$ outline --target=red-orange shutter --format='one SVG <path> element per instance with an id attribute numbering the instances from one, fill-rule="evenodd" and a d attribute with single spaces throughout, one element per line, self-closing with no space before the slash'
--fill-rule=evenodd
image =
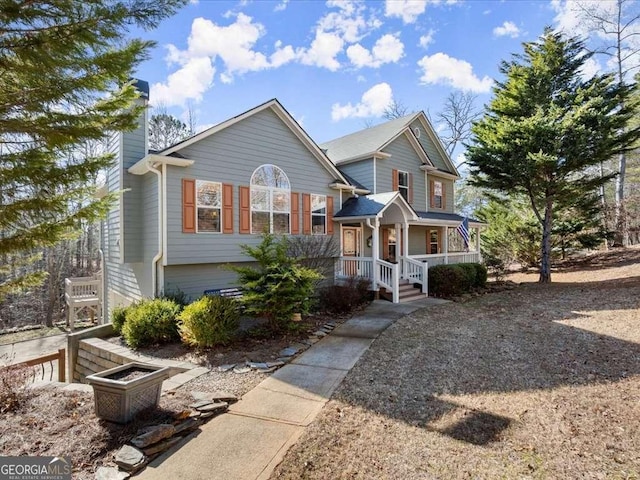
<path id="1" fill-rule="evenodd" d="M 302 194 L 303 212 L 303 234 L 307 235 L 311 234 L 311 201 L 310 194 Z"/>
<path id="2" fill-rule="evenodd" d="M 397 169 L 393 169 L 392 172 L 392 191 L 398 191 L 399 187 L 398 182 L 398 171 Z"/>
<path id="3" fill-rule="evenodd" d="M 326 200 L 327 216 L 327 235 L 333 235 L 334 233 L 333 216 L 334 200 L 332 196 L 327 196 Z"/>
<path id="4" fill-rule="evenodd" d="M 389 231 L 386 227 L 382 229 L 383 252 L 383 260 L 388 261 L 389 257 Z"/>
<path id="5" fill-rule="evenodd" d="M 223 211 L 222 213 L 223 231 L 224 234 L 233 234 L 233 186 L 230 184 L 222 184 L 222 197 Z"/>
<path id="6" fill-rule="evenodd" d="M 183 227 L 182 229 L 183 233 L 196 233 L 196 226 L 195 222 L 196 214 L 196 208 L 195 179 L 182 179 L 182 213 L 183 217 L 182 219 Z"/>
<path id="7" fill-rule="evenodd" d="M 299 193 L 293 192 L 291 194 L 291 234 L 296 235 L 300 233 L 300 216 Z"/>
<path id="8" fill-rule="evenodd" d="M 239 194 L 240 213 L 239 226 L 239 234 L 250 234 L 251 232 L 250 202 L 250 187 L 246 186 L 238 186 Z"/>
<path id="9" fill-rule="evenodd" d="M 413 197 L 413 174 L 409 172 L 408 177 L 408 183 L 409 181 L 408 190 L 408 202 L 412 205 L 414 200 Z"/>
<path id="10" fill-rule="evenodd" d="M 434 208 L 435 203 L 434 202 L 434 180 L 430 180 L 429 185 L 429 192 L 430 204 L 430 208 Z"/>

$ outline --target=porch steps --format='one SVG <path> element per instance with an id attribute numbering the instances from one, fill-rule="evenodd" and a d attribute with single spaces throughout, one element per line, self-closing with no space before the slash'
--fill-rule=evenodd
<path id="1" fill-rule="evenodd" d="M 427 294 L 423 294 L 420 287 L 414 287 L 414 285 L 406 280 L 401 280 L 399 286 L 399 303 L 409 302 L 425 298 Z M 392 292 L 387 291 L 383 292 L 381 290 L 380 296 L 385 299 L 389 301 L 393 301 Z"/>

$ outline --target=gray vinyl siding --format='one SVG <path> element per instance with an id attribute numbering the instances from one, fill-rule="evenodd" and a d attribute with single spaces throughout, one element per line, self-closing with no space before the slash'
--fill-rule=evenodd
<path id="1" fill-rule="evenodd" d="M 426 252 L 426 234 L 427 228 L 418 226 L 410 226 L 409 231 L 409 255 L 424 255 Z"/>
<path id="2" fill-rule="evenodd" d="M 339 169 L 354 179 L 373 193 L 377 193 L 381 192 L 380 190 L 376 191 L 374 183 L 374 174 L 373 159 L 368 159 L 341 166 Z M 381 161 L 377 161 L 378 164 Z"/>
<path id="3" fill-rule="evenodd" d="M 427 210 L 437 211 L 441 211 L 447 213 L 455 213 L 454 208 L 455 208 L 454 187 L 454 181 L 450 179 L 441 178 L 433 175 L 427 175 L 427 185 L 429 186 L 431 180 L 440 181 L 443 185 L 445 196 L 445 209 L 427 208 Z M 428 199 L 429 197 L 428 207 L 430 204 L 430 192 L 428 192 Z"/>
<path id="4" fill-rule="evenodd" d="M 122 195 L 123 208 L 126 213 L 123 217 L 123 227 L 124 257 L 123 261 L 129 263 L 142 261 L 143 253 L 143 244 L 142 239 L 143 235 L 142 186 L 143 179 L 139 176 L 130 174 L 127 170 L 146 155 L 146 140 L 145 117 L 147 112 L 139 118 L 137 129 L 122 134 L 122 153 L 123 185 L 124 191 Z"/>
<path id="5" fill-rule="evenodd" d="M 205 290 L 225 288 L 238 286 L 237 277 L 236 273 L 225 268 L 225 263 L 219 263 L 215 264 L 181 265 L 173 265 L 165 267 L 165 271 L 164 292 L 175 292 L 179 291 L 183 292 L 192 300 L 199 298 Z"/>
<path id="6" fill-rule="evenodd" d="M 103 233 L 104 237 L 104 244 L 107 251 L 105 251 L 105 258 L 110 261 L 116 262 L 120 261 L 120 213 L 121 203 L 119 199 L 107 214 L 105 230 Z M 120 148 L 120 134 L 114 134 L 111 138 L 107 146 L 108 152 L 114 155 L 114 160 L 112 165 L 107 171 L 107 176 L 106 183 L 108 192 L 113 193 L 121 190 L 120 179 L 120 162 L 119 156 Z"/>
<path id="7" fill-rule="evenodd" d="M 167 207 L 168 265 L 193 264 L 208 264 L 224 262 L 244 262 L 250 259 L 241 252 L 240 244 L 256 244 L 261 240 L 259 235 L 239 234 L 239 186 L 249 186 L 251 175 L 258 166 L 265 164 L 273 164 L 283 169 L 289 179 L 292 192 L 320 194 L 334 196 L 334 214 L 339 207 L 339 192 L 328 187 L 335 179 L 319 162 L 277 116 L 270 109 L 266 109 L 198 142 L 181 149 L 179 154 L 194 161 L 193 166 L 185 167 L 167 167 Z M 182 178 L 198 179 L 233 184 L 233 234 L 211 233 L 182 234 Z M 302 213 L 299 223 L 302 229 Z"/>
<path id="8" fill-rule="evenodd" d="M 419 128 L 421 133 L 418 140 L 427 154 L 427 155 L 434 165 L 438 169 L 452 173 L 446 163 L 440 151 L 436 146 L 433 140 L 429 136 L 419 121 L 417 121 L 411 124 L 411 130 L 415 132 L 415 128 Z"/>
<path id="9" fill-rule="evenodd" d="M 376 167 L 377 183 L 377 189 L 378 193 L 392 191 L 392 185 L 393 179 L 392 170 L 395 169 L 407 172 L 413 174 L 413 200 L 412 207 L 416 210 L 421 211 L 426 209 L 425 173 L 420 168 L 422 163 L 415 150 L 405 135 L 401 135 L 388 146 L 384 151 L 392 155 L 389 159 L 377 161 Z"/>

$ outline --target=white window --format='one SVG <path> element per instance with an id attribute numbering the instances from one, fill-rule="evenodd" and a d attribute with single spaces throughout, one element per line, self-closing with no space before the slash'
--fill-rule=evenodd
<path id="1" fill-rule="evenodd" d="M 398 188 L 400 193 L 405 200 L 409 201 L 409 176 L 408 172 L 398 171 Z"/>
<path id="2" fill-rule="evenodd" d="M 252 175 L 250 184 L 251 198 L 251 233 L 260 233 L 266 231 L 276 234 L 288 234 L 290 230 L 290 183 L 284 171 L 275 165 L 265 164 L 256 169 Z"/>
<path id="3" fill-rule="evenodd" d="M 326 195 L 319 195 L 311 194 L 311 212 L 312 234 L 317 235 L 322 235 L 326 234 L 326 218 L 327 214 L 326 205 Z"/>
<path id="4" fill-rule="evenodd" d="M 443 186 L 442 182 L 438 181 L 433 181 L 432 186 L 433 184 L 432 199 L 432 206 L 436 208 L 444 208 L 444 199 Z"/>
<path id="5" fill-rule="evenodd" d="M 220 233 L 221 229 L 222 183 L 197 180 L 196 183 L 197 233 Z"/>

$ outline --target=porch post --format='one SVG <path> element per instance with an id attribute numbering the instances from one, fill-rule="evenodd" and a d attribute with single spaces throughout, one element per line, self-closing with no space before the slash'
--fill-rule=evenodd
<path id="1" fill-rule="evenodd" d="M 481 263 L 482 261 L 481 251 L 480 246 L 480 227 L 476 227 L 476 243 L 475 247 L 477 254 L 478 259 L 478 263 Z"/>
<path id="2" fill-rule="evenodd" d="M 444 229 L 443 249 L 444 251 L 444 264 L 448 264 L 448 230 L 449 226 L 445 226 Z"/>
<path id="3" fill-rule="evenodd" d="M 403 255 L 403 268 L 404 266 L 405 266 L 404 261 L 404 259 L 409 257 L 409 225 L 406 221 L 403 225 L 402 248 Z M 403 273 L 404 271 L 404 267 L 403 269 Z"/>
<path id="4" fill-rule="evenodd" d="M 373 222 L 372 241 L 372 267 L 373 272 L 372 285 L 372 290 L 377 293 L 378 289 L 378 265 L 377 263 L 379 259 L 379 218 L 376 217 Z"/>

